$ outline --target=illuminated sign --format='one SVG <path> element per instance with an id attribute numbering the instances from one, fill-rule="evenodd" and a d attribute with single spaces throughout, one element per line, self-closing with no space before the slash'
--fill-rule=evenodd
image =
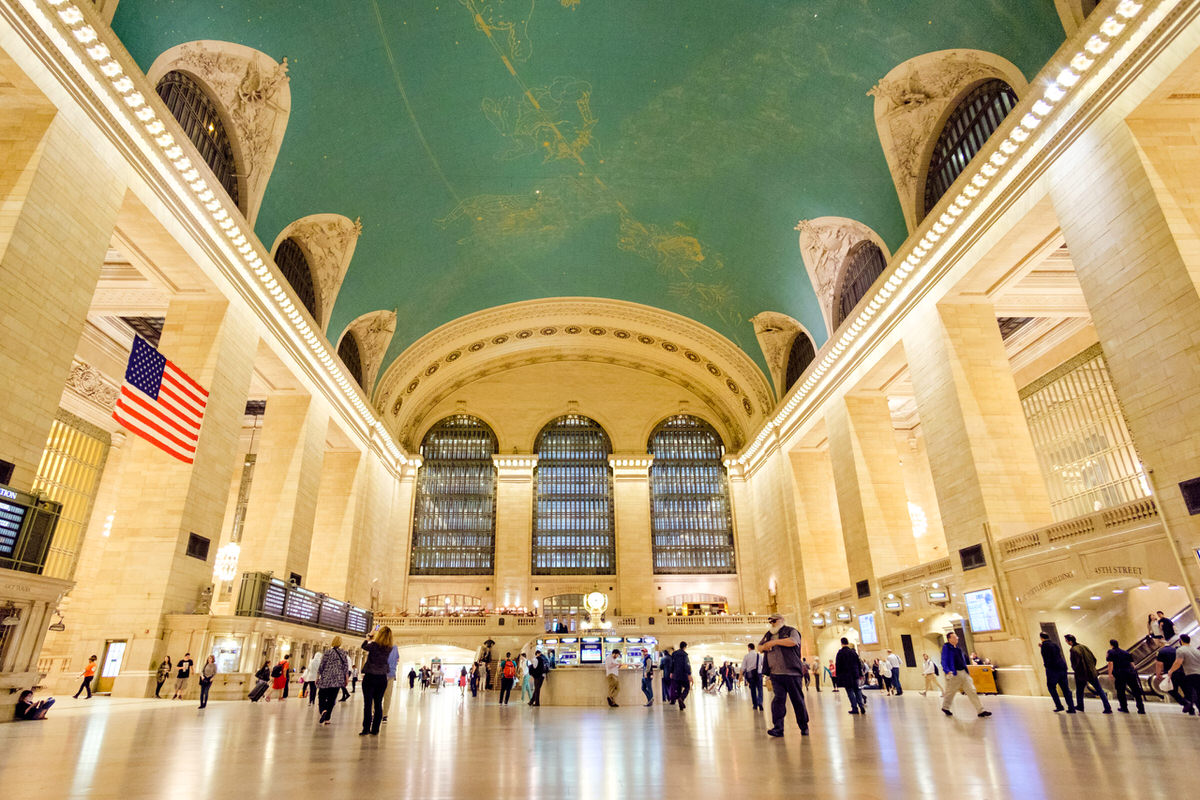
<path id="1" fill-rule="evenodd" d="M 972 630 L 978 632 L 997 631 L 1002 629 L 998 608 L 993 590 L 989 588 L 977 591 L 965 593 L 968 616 Z"/>
<path id="2" fill-rule="evenodd" d="M 898 610 L 902 609 L 902 605 L 901 601 L 886 601 L 884 604 L 884 608 L 888 610 Z"/>
<path id="3" fill-rule="evenodd" d="M 858 620 L 862 644 L 874 644 L 878 643 L 878 636 L 875 624 L 874 613 L 867 613 L 858 616 Z"/>
<path id="4" fill-rule="evenodd" d="M 838 612 L 836 616 L 839 621 L 843 622 L 847 622 L 851 620 L 852 616 L 850 612 Z"/>

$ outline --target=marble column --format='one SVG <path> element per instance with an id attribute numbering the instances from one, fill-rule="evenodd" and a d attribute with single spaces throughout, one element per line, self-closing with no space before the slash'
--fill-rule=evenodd
<path id="1" fill-rule="evenodd" d="M 367 470 L 363 454 L 356 450 L 326 452 L 323 459 L 315 512 L 309 560 L 306 572 L 306 583 L 309 588 L 342 599 L 347 598 L 349 588 L 351 556 L 359 523 L 361 501 L 367 490 Z"/>
<path id="2" fill-rule="evenodd" d="M 653 589 L 652 524 L 650 505 L 649 471 L 653 458 L 643 453 L 613 455 L 609 458 L 613 469 L 617 570 L 619 594 L 613 606 L 623 615 L 650 615 L 655 611 L 655 595 Z"/>
<path id="3" fill-rule="evenodd" d="M 789 453 L 792 479 L 794 484 L 800 535 L 800 549 L 805 570 L 806 586 L 809 597 L 815 597 L 844 588 L 850 584 L 844 539 L 840 525 L 838 500 L 833 478 L 829 449 L 798 449 Z"/>
<path id="4" fill-rule="evenodd" d="M 532 605 L 533 597 L 530 579 L 532 556 L 532 530 L 534 479 L 537 457 L 533 455 L 494 455 L 493 459 L 497 469 L 497 488 L 494 605 L 499 606 Z"/>
<path id="5" fill-rule="evenodd" d="M 53 113 L 10 108 L 7 103 L 11 86 L 6 90 L 5 115 L 0 127 L 5 145 L 0 150 L 0 285 L 0 319 L 4 320 L 6 343 L 0 350 L 0 382 L 4 387 L 4 405 L 0 425 L 0 458 L 16 465 L 11 483 L 18 489 L 30 490 L 85 323 L 126 187 L 84 138 Z"/>

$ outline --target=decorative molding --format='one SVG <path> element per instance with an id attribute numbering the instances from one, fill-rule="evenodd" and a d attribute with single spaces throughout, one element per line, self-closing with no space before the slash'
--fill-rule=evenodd
<path id="1" fill-rule="evenodd" d="M 266 54 L 245 46 L 224 41 L 202 40 L 178 45 L 160 54 L 146 74 L 154 86 L 167 73 L 174 70 L 184 71 L 200 81 L 220 108 L 231 137 L 244 196 L 246 219 L 253 225 L 281 146 L 290 114 L 290 94 L 287 57 L 279 63 Z"/>
<path id="2" fill-rule="evenodd" d="M 316 321 L 321 330 L 327 332 L 330 316 L 362 231 L 361 218 L 353 220 L 338 214 L 324 213 L 306 216 L 289 224 L 276 239 L 271 250 L 273 257 L 283 239 L 290 237 L 299 242 L 306 256 L 312 274 L 320 318 Z"/>
<path id="3" fill-rule="evenodd" d="M 782 396 L 786 390 L 786 371 L 792 345 L 800 331 L 808 334 L 803 325 L 793 318 L 780 312 L 763 311 L 751 318 L 760 348 L 768 365 L 769 372 L 777 391 L 777 396 Z"/>
<path id="4" fill-rule="evenodd" d="M 924 182 L 932 149 L 956 100 L 974 85 L 991 78 L 1002 78 L 1022 97 L 1028 84 L 1022 73 L 1011 63 L 997 55 L 977 50 L 956 49 L 927 53 L 904 62 L 889 72 L 867 94 L 875 98 L 874 113 L 879 138 L 896 187 L 909 231 L 916 230 L 924 214 Z"/>
<path id="5" fill-rule="evenodd" d="M 107 412 L 111 412 L 119 395 L 119 387 L 105 376 L 101 371 L 82 361 L 75 360 L 67 379 L 66 388 L 70 391 Z"/>
<path id="6" fill-rule="evenodd" d="M 822 217 L 817 219 L 799 221 L 794 229 L 800 232 L 799 245 L 804 264 L 818 301 L 829 335 L 833 333 L 833 311 L 834 295 L 851 249 L 861 241 L 868 240 L 876 244 L 882 251 L 886 259 L 890 259 L 890 253 L 882 238 L 866 225 L 851 219 L 839 217 Z"/>
<path id="7" fill-rule="evenodd" d="M 397 314 L 396 310 L 388 311 L 380 310 L 362 315 L 350 323 L 338 341 L 339 345 L 346 332 L 352 332 L 359 347 L 364 386 L 369 394 L 396 328 Z"/>

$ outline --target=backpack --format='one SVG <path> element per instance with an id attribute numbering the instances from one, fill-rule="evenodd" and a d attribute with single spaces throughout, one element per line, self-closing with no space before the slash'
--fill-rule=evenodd
<path id="1" fill-rule="evenodd" d="M 515 678 L 515 667 L 511 660 L 505 660 L 503 668 L 503 678 Z"/>
<path id="2" fill-rule="evenodd" d="M 937 676 L 940 674 L 939 668 L 936 663 L 935 665 L 934 663 L 934 675 Z"/>
<path id="3" fill-rule="evenodd" d="M 271 676 L 276 678 L 282 676 L 283 672 L 282 664 L 276 664 L 271 671 Z"/>

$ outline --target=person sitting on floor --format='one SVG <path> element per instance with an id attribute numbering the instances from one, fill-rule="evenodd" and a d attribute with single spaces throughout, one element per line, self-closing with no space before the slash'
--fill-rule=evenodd
<path id="1" fill-rule="evenodd" d="M 19 721 L 24 720 L 44 720 L 48 711 L 55 702 L 54 698 L 37 701 L 33 700 L 34 692 L 30 690 L 26 690 L 21 693 L 15 708 L 15 719 Z"/>

